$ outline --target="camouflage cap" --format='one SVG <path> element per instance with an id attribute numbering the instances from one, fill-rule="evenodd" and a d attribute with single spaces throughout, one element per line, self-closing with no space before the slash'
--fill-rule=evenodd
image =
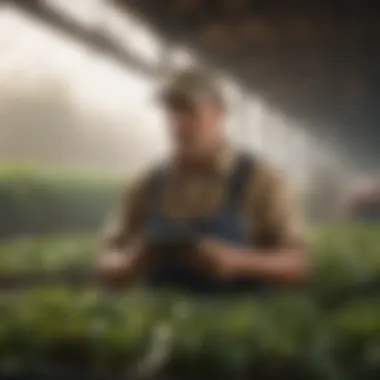
<path id="1" fill-rule="evenodd" d="M 219 105 L 224 105 L 224 98 L 222 89 L 217 78 L 211 73 L 197 69 L 192 70 L 187 70 L 176 73 L 166 84 L 160 93 L 159 98 L 162 103 L 175 105 L 190 104 L 195 104 L 199 102 L 212 102 Z"/>

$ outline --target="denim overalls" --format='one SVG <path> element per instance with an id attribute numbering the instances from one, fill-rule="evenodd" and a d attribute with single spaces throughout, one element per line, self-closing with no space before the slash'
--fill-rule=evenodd
<path id="1" fill-rule="evenodd" d="M 150 230 L 179 231 L 184 224 L 188 226 L 199 235 L 205 235 L 215 237 L 238 246 L 246 246 L 252 239 L 248 240 L 247 231 L 243 216 L 243 194 L 248 177 L 251 175 L 255 159 L 245 154 L 240 154 L 230 177 L 225 198 L 219 210 L 214 214 L 200 219 L 188 220 L 170 220 L 163 215 L 162 208 L 163 190 L 167 172 L 163 169 L 157 171 L 153 177 L 150 188 L 152 202 L 147 217 L 146 230 L 148 234 Z M 167 287 L 174 288 L 188 293 L 207 294 L 253 291 L 258 290 L 258 284 L 251 281 L 224 281 L 216 280 L 191 268 L 184 266 L 173 266 L 168 262 L 163 265 L 161 269 L 157 269 L 148 275 L 147 283 L 154 288 Z"/>

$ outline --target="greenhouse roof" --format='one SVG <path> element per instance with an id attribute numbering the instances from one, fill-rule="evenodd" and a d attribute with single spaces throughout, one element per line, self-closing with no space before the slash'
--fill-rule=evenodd
<path id="1" fill-rule="evenodd" d="M 289 115 L 307 121 L 321 137 L 341 141 L 349 151 L 354 149 L 369 161 L 376 161 L 380 135 L 380 130 L 377 126 L 380 116 L 377 99 L 380 88 L 380 26 L 377 7 L 371 2 L 317 0 L 313 1 L 281 0 L 252 1 L 247 0 L 116 0 L 120 4 L 147 20 L 152 27 L 169 41 L 190 47 L 215 66 L 226 70 L 250 89 Z"/>

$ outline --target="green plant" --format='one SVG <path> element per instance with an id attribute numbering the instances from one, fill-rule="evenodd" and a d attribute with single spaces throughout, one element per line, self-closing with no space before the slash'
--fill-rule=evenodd
<path id="1" fill-rule="evenodd" d="M 77 293 L 63 289 L 52 289 L 47 291 L 28 292 L 20 296 L 2 300 L 0 304 L 0 363 L 18 363 L 19 368 L 63 367 L 91 371 L 110 372 L 118 370 L 138 370 L 142 365 L 153 366 L 153 371 L 174 375 L 180 378 L 187 376 L 201 378 L 242 379 L 253 376 L 264 376 L 268 379 L 371 379 L 380 375 L 380 358 L 378 350 L 380 339 L 379 307 L 375 304 L 355 302 L 332 311 L 321 311 L 311 299 L 303 296 L 276 296 L 266 300 L 255 299 L 211 300 L 204 302 L 172 296 L 158 295 L 153 299 L 146 294 L 128 294 L 111 299 L 106 295 L 93 291 Z"/>
<path id="2" fill-rule="evenodd" d="M 177 379 L 193 378 L 244 379 L 257 378 L 290 380 L 377 380 L 380 375 L 380 309 L 379 305 L 380 287 L 376 287 L 380 278 L 379 253 L 379 226 L 333 226 L 315 233 L 312 246 L 313 267 L 311 287 L 297 294 L 274 291 L 263 297 L 194 299 L 174 294 L 152 294 L 143 291 L 113 295 L 90 289 L 78 292 L 63 288 L 54 288 L 0 296 L 0 369 L 10 363 L 19 368 L 68 368 L 100 373 L 118 371 L 156 375 L 161 374 Z M 93 259 L 90 238 L 74 239 L 63 237 L 52 241 L 18 242 L 1 252 L 0 259 L 8 254 L 12 257 L 12 250 L 19 249 L 19 266 L 23 254 L 40 256 L 37 267 L 52 250 L 57 252 L 58 266 L 72 265 L 74 261 L 79 265 L 87 267 Z M 370 291 L 360 291 L 363 285 L 370 285 Z M 22 244 L 34 247 L 29 253 Z M 77 255 L 67 255 L 76 250 L 83 253 Z"/>
<path id="3" fill-rule="evenodd" d="M 19 239 L 0 245 L 0 275 L 24 274 L 40 272 L 47 272 L 53 270 L 83 268 L 88 267 L 94 260 L 98 247 L 96 247 L 96 240 L 91 236 L 61 235 L 63 236 L 56 236 L 25 238 Z"/>
<path id="4" fill-rule="evenodd" d="M 78 173 L 56 172 L 43 171 L 36 169 L 22 169 L 18 168 L 10 169 L 3 168 L 0 172 L 0 238 L 8 238 L 13 236 L 88 231 L 92 231 L 99 228 L 106 214 L 117 200 L 122 189 L 122 180 L 113 178 L 100 178 Z"/>

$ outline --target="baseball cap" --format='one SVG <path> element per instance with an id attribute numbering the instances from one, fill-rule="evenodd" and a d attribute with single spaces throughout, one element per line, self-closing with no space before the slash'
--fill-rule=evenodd
<path id="1" fill-rule="evenodd" d="M 177 106 L 188 105 L 193 105 L 203 101 L 212 102 L 219 105 L 224 105 L 224 98 L 222 89 L 217 78 L 211 73 L 205 70 L 195 69 L 188 69 L 175 73 L 163 87 L 159 94 L 159 101 L 164 104 Z"/>

